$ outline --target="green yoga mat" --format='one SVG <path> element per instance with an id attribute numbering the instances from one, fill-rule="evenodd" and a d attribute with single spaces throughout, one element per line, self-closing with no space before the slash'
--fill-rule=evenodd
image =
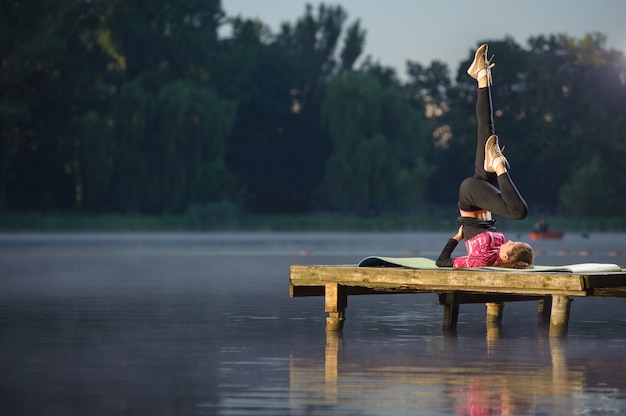
<path id="1" fill-rule="evenodd" d="M 531 269 L 515 269 L 496 267 L 481 267 L 478 269 L 489 270 L 505 271 L 518 273 L 523 272 L 533 273 L 534 272 L 559 272 L 582 273 L 594 273 L 621 272 L 621 267 L 615 264 L 593 263 L 582 263 L 577 264 L 558 266 L 550 266 L 536 265 Z M 359 267 L 403 267 L 417 269 L 439 269 L 434 260 L 421 257 L 413 257 L 403 258 L 389 257 L 371 256 L 365 258 L 359 263 Z"/>

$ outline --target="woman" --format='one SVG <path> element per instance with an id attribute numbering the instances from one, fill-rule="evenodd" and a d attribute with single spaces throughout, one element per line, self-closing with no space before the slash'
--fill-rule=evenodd
<path id="1" fill-rule="evenodd" d="M 492 219 L 491 213 L 512 219 L 524 219 L 528 213 L 527 205 L 512 181 L 508 173 L 508 162 L 501 152 L 495 133 L 491 101 L 491 88 L 492 84 L 491 69 L 494 65 L 487 57 L 487 45 L 481 45 L 476 51 L 474 59 L 467 72 L 478 84 L 476 111 L 478 126 L 478 135 L 474 176 L 465 179 L 460 185 L 458 206 L 460 214 L 458 231 L 447 243 L 437 261 L 437 266 L 461 268 L 493 266 L 516 268 L 530 268 L 533 260 L 532 248 L 527 243 L 507 241 L 503 234 L 496 230 L 494 226 L 496 221 Z M 451 259 L 452 253 L 462 238 L 464 239 L 468 255 Z"/>

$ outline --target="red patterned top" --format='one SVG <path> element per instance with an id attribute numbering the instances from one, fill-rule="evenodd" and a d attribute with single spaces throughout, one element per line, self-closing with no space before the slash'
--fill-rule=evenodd
<path id="1" fill-rule="evenodd" d="M 464 242 L 467 250 L 468 255 L 454 258 L 453 268 L 463 268 L 482 267 L 493 266 L 500 262 L 499 251 L 500 247 L 506 242 L 505 236 L 501 232 L 485 231 Z"/>

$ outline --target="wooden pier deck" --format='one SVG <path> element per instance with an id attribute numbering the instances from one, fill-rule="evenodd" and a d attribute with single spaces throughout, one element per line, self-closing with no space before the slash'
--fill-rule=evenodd
<path id="1" fill-rule="evenodd" d="M 554 337 L 567 336 L 571 302 L 573 297 L 626 297 L 626 270 L 617 266 L 619 271 L 584 273 L 580 272 L 542 271 L 533 272 L 510 270 L 458 269 L 445 268 L 435 269 L 417 269 L 401 267 L 361 267 L 354 265 L 337 266 L 319 265 L 291 265 L 290 270 L 290 297 L 325 296 L 325 310 L 328 314 L 325 328 L 330 331 L 341 330 L 344 323 L 348 296 L 401 293 L 433 293 L 438 295 L 438 303 L 444 306 L 443 329 L 452 331 L 456 330 L 460 304 L 485 303 L 487 307 L 487 323 L 501 323 L 504 302 L 538 300 L 538 325 L 549 326 L 549 335 Z"/>

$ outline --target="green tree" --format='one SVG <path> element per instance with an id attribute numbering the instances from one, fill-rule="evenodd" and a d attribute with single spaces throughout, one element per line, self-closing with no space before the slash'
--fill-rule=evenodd
<path id="1" fill-rule="evenodd" d="M 425 192 L 428 196 L 428 203 L 439 203 L 452 201 L 456 198 L 461 176 L 466 174 L 460 167 L 473 167 L 473 156 L 467 151 L 469 141 L 466 135 L 468 126 L 455 127 L 454 122 L 467 103 L 460 100 L 454 104 L 452 99 L 458 96 L 458 90 L 452 85 L 447 65 L 438 61 L 434 61 L 427 67 L 415 62 L 407 61 L 407 71 L 408 79 L 405 86 L 411 99 L 412 106 L 425 117 L 428 127 L 427 134 L 424 139 L 429 145 L 424 157 L 432 166 L 433 171 Z"/>
<path id="2" fill-rule="evenodd" d="M 362 55 L 365 43 L 366 33 L 361 27 L 360 20 L 357 20 L 347 28 L 343 49 L 342 49 L 340 54 L 341 60 L 340 65 L 342 70 L 349 70 L 353 69 L 355 62 Z"/>
<path id="3" fill-rule="evenodd" d="M 235 102 L 219 97 L 212 74 L 220 74 L 219 57 L 220 53 L 217 32 L 223 18 L 219 0 L 188 0 L 174 4 L 162 1 L 117 3 L 99 29 L 98 43 L 110 58 L 110 62 L 120 75 L 116 80 L 116 95 L 111 100 L 110 112 L 114 121 L 115 146 L 113 178 L 108 196 L 111 206 L 117 210 L 154 213 L 179 212 L 194 202 L 193 184 L 198 182 L 205 166 L 217 163 L 224 158 L 226 143 L 234 120 Z"/>
<path id="4" fill-rule="evenodd" d="M 237 21 L 233 37 L 229 42 L 228 48 L 231 59 L 226 64 L 233 69 L 237 83 L 228 85 L 229 91 L 239 100 L 232 132 L 226 147 L 226 162 L 240 186 L 239 198 L 250 211 L 263 212 L 301 210 L 308 205 L 306 180 L 308 161 L 301 163 L 307 146 L 293 130 L 300 116 L 299 97 L 291 94 L 295 80 L 293 63 L 286 50 L 272 42 L 266 43 L 262 39 L 267 29 L 251 21 Z"/>
<path id="5" fill-rule="evenodd" d="M 162 167 L 177 159 L 182 162 L 182 174 L 178 182 L 170 182 L 175 175 L 168 174 L 168 169 L 159 169 L 162 181 L 165 185 L 164 193 L 174 195 L 178 192 L 180 197 L 162 201 L 160 205 L 174 211 L 182 209 L 190 202 L 198 202 L 193 200 L 192 186 L 200 177 L 204 168 L 208 165 L 226 167 L 222 162 L 224 156 L 227 138 L 230 133 L 234 119 L 235 111 L 235 103 L 220 98 L 212 89 L 204 88 L 191 81 L 178 81 L 163 87 L 159 94 L 158 107 L 155 123 L 158 127 L 157 132 L 163 147 L 160 153 L 164 156 Z M 179 168 L 174 165 L 173 173 Z"/>
<path id="6" fill-rule="evenodd" d="M 406 84 L 400 82 L 394 70 L 367 58 L 357 67 L 366 36 L 359 20 L 347 25 L 347 14 L 340 6 L 307 6 L 302 16 L 273 34 L 261 21 L 225 18 L 219 0 L 104 2 L 23 0 L 4 4 L 0 18 L 0 46 L 3 53 L 0 87 L 0 210 L 72 210 L 153 213 L 182 212 L 191 206 L 236 212 L 228 200 L 242 201 L 252 212 L 302 212 L 319 207 L 356 212 L 417 209 L 422 202 L 455 202 L 458 182 L 472 173 L 475 139 L 475 82 L 464 73 L 475 53 L 471 47 L 452 84 L 447 67 L 437 60 L 426 66 L 408 61 Z M 606 36 L 594 32 L 578 40 L 565 35 L 530 37 L 526 50 L 509 38 L 488 41 L 491 52 L 497 54 L 493 95 L 496 130 L 512 164 L 515 181 L 534 211 L 552 211 L 561 204 L 581 215 L 614 215 L 624 208 L 612 196 L 626 193 L 626 171 L 621 168 L 626 152 L 624 109 L 626 105 L 626 60 L 623 52 L 606 49 Z M 218 28 L 228 21 L 233 32 L 231 37 L 218 38 Z M 581 198 L 587 191 L 602 208 L 594 209 Z"/>
<path id="7" fill-rule="evenodd" d="M 561 189 L 559 195 L 560 200 L 569 212 L 575 216 L 590 217 L 602 217 L 621 216 L 626 208 L 623 197 L 624 183 L 615 182 L 612 168 L 606 166 L 602 158 L 596 155 L 584 165 L 574 171 L 570 179 Z"/>
<path id="8" fill-rule="evenodd" d="M 55 3 L 38 0 L 25 0 L 17 2 L 4 2 L 0 16 L 0 49 L 3 55 L 3 62 L 0 79 L 0 89 L 3 93 L 0 101 L 0 210 L 10 207 L 14 209 L 50 206 L 70 207 L 72 199 L 71 160 L 72 146 L 63 135 L 64 123 L 69 110 L 63 97 L 66 91 L 64 85 L 63 58 L 69 49 L 63 31 L 68 15 L 81 3 L 77 0 L 61 0 Z"/>
<path id="9" fill-rule="evenodd" d="M 223 158 L 226 138 L 230 132 L 234 117 L 235 107 L 233 103 L 219 98 L 211 89 L 199 86 L 196 82 L 182 80 L 165 84 L 156 95 L 146 91 L 141 82 L 127 83 L 121 93 L 115 118 L 116 156 L 113 184 L 110 193 L 111 202 L 115 204 L 115 208 L 127 211 L 159 213 L 166 212 L 179 212 L 194 201 L 193 185 L 203 174 L 203 168 L 208 164 L 217 163 Z"/>
<path id="10" fill-rule="evenodd" d="M 222 23 L 224 16 L 220 0 L 182 0 L 175 2 L 160 0 L 138 0 L 131 2 L 116 2 L 99 31 L 101 43 L 109 54 L 123 69 L 127 79 L 140 77 L 153 80 L 157 89 L 159 80 L 168 79 L 190 78 L 210 83 L 212 65 L 218 64 L 218 37 L 217 30 Z"/>
<path id="11" fill-rule="evenodd" d="M 604 47 L 605 37 L 597 34 L 591 34 L 580 40 L 573 39 L 563 35 L 530 39 L 531 50 L 525 98 L 538 97 L 534 102 L 527 101 L 523 113 L 534 123 L 528 126 L 526 151 L 534 169 L 528 169 L 527 176 L 531 183 L 541 183 L 542 187 L 534 187 L 531 200 L 556 205 L 560 189 L 579 167 L 588 164 L 591 155 L 602 154 L 607 164 L 619 166 L 619 160 L 624 157 L 623 134 L 619 133 L 619 126 L 623 125 L 624 117 L 621 110 L 626 104 L 626 90 L 624 57 L 622 53 L 607 51 Z M 624 183 L 624 170 L 616 169 L 614 182 Z"/>
<path id="12" fill-rule="evenodd" d="M 68 126 L 68 136 L 76 139 L 78 155 L 75 170 L 77 174 L 76 183 L 76 198 L 79 204 L 89 210 L 98 212 L 107 206 L 107 194 L 111 185 L 112 175 L 114 170 L 115 142 L 113 127 L 108 121 L 108 117 L 102 117 L 95 111 L 91 111 L 82 117 L 71 120 Z"/>
<path id="13" fill-rule="evenodd" d="M 414 210 L 423 203 L 423 196 L 430 171 L 423 154 L 427 144 L 423 118 L 411 107 L 408 97 L 399 85 L 383 87 L 375 76 L 359 72 L 344 72 L 329 83 L 327 97 L 323 107 L 323 113 L 333 145 L 333 152 L 329 158 L 322 188 L 322 200 L 327 208 L 360 213 L 379 212 L 383 210 Z"/>
<path id="14" fill-rule="evenodd" d="M 358 23 L 351 25 L 346 35 L 340 64 L 337 57 L 337 50 L 346 16 L 342 8 L 320 5 L 316 11 L 308 5 L 304 15 L 293 24 L 284 23 L 278 35 L 272 35 L 267 28 L 257 22 L 234 20 L 233 39 L 228 42 L 229 56 L 234 57 L 230 64 L 244 88 L 229 87 L 240 97 L 237 117 L 229 144 L 227 162 L 241 186 L 241 195 L 247 207 L 255 212 L 302 212 L 311 208 L 323 174 L 324 164 L 329 152 L 329 139 L 320 122 L 320 108 L 325 92 L 326 83 L 341 67 L 350 68 L 361 53 L 365 36 Z M 237 68 L 246 68 L 244 76 Z"/>

